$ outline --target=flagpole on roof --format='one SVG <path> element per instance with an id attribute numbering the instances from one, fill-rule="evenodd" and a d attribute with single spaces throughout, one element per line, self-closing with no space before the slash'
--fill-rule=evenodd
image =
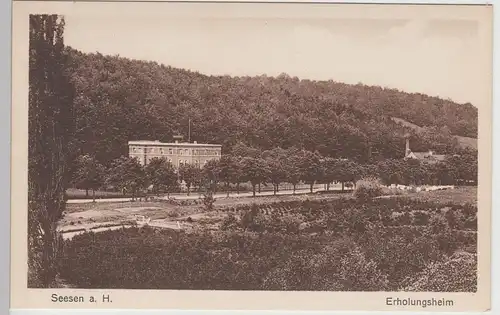
<path id="1" fill-rule="evenodd" d="M 189 118 L 188 134 L 188 141 L 190 144 L 191 140 L 190 136 L 191 134 L 191 126 L 190 128 L 191 124 L 191 119 Z"/>

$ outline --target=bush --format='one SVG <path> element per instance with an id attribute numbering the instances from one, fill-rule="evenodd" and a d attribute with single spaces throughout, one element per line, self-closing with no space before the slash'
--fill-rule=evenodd
<path id="1" fill-rule="evenodd" d="M 411 225 L 412 222 L 412 218 L 409 212 L 403 212 L 405 213 L 399 214 L 394 218 L 394 223 L 395 221 L 396 225 Z"/>
<path id="2" fill-rule="evenodd" d="M 428 224 L 430 219 L 429 214 L 425 212 L 421 211 L 415 211 L 413 215 L 413 224 L 419 226 L 424 226 Z"/>
<path id="3" fill-rule="evenodd" d="M 356 182 L 356 187 L 354 193 L 355 198 L 362 201 L 366 201 L 371 199 L 375 197 L 381 196 L 383 193 L 382 185 L 380 183 L 378 179 L 370 178 L 360 180 Z"/>
<path id="4" fill-rule="evenodd" d="M 61 263 L 60 275 L 70 283 L 80 288 L 172 289 L 277 290 L 371 290 L 376 291 L 405 289 L 416 283 L 431 264 L 441 262 L 455 253 L 465 251 L 475 254 L 477 247 L 477 232 L 468 230 L 453 230 L 442 206 L 428 201 L 416 201 L 411 198 L 371 198 L 364 202 L 351 198 L 278 202 L 270 204 L 235 205 L 221 223 L 220 230 L 216 232 L 201 229 L 188 233 L 150 228 L 133 228 L 97 233 L 85 233 L 65 242 L 65 253 Z M 452 209 L 458 222 L 463 221 L 463 206 L 456 206 Z M 454 290 L 454 284 L 439 283 L 446 288 Z M 467 270 L 456 269 L 466 277 L 470 277 Z M 414 213 L 417 222 L 409 222 Z M 410 223 L 424 224 L 417 226 Z"/>
<path id="5" fill-rule="evenodd" d="M 213 196 L 212 192 L 207 192 L 205 193 L 204 193 L 202 201 L 203 201 L 205 211 L 211 211 L 213 210 L 213 206 L 216 200 Z"/>
<path id="6" fill-rule="evenodd" d="M 224 231 L 227 230 L 232 230 L 237 229 L 241 226 L 240 225 L 238 220 L 233 213 L 229 213 L 222 221 L 220 228 L 220 229 Z"/>
<path id="7" fill-rule="evenodd" d="M 433 292 L 476 292 L 477 288 L 477 257 L 475 254 L 460 252 L 453 255 L 447 258 L 442 261 L 429 264 L 425 270 L 418 274 L 412 284 L 407 287 L 404 291 Z"/>
<path id="8" fill-rule="evenodd" d="M 152 228 L 130 228 L 99 233 L 87 233 L 76 236 L 65 244 L 65 255 L 61 260 L 60 275 L 70 283 L 80 288 L 173 289 L 222 290 L 257 290 L 262 288 L 262 281 L 271 269 L 283 265 L 286 260 L 305 251 L 313 252 L 318 251 L 317 239 L 282 235 L 263 234 L 259 237 L 253 237 L 246 234 L 222 233 L 216 235 L 208 233 L 185 233 L 169 230 L 156 230 Z"/>

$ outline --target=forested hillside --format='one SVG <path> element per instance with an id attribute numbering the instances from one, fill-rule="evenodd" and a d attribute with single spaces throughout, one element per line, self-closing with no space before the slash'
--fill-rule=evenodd
<path id="1" fill-rule="evenodd" d="M 70 71 L 77 91 L 75 106 L 77 121 L 76 154 L 95 154 L 98 160 L 106 164 L 123 154 L 127 154 L 127 141 L 141 139 L 170 141 L 173 134 L 180 133 L 187 135 L 188 119 L 192 119 L 191 140 L 223 144 L 223 149 L 226 153 L 239 142 L 262 149 L 277 147 L 287 148 L 293 146 L 312 151 L 317 151 L 324 156 L 348 157 L 361 162 L 371 156 L 378 156 L 386 158 L 401 158 L 404 154 L 404 133 L 412 133 L 412 150 L 424 150 L 433 149 L 442 153 L 448 153 L 459 150 L 455 135 L 477 138 L 477 109 L 470 104 L 463 105 L 420 94 L 410 94 L 391 89 L 360 85 L 351 85 L 330 81 L 320 81 L 300 80 L 283 74 L 275 78 L 266 76 L 250 77 L 211 76 L 158 64 L 99 54 L 87 54 L 68 48 L 71 59 Z M 390 117 L 397 117 L 417 125 L 429 127 L 422 133 L 394 121 Z"/>

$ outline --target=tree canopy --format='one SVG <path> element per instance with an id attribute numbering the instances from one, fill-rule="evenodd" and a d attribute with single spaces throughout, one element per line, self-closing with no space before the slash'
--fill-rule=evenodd
<path id="1" fill-rule="evenodd" d="M 477 137 L 477 109 L 470 104 L 456 104 L 451 101 L 419 94 L 412 94 L 376 86 L 352 85 L 331 81 L 316 81 L 294 78 L 284 75 L 273 77 L 264 76 L 248 77 L 211 76 L 159 64 L 100 54 L 87 54 L 68 48 L 71 59 L 72 80 L 77 90 L 75 105 L 77 121 L 76 143 L 80 154 L 94 154 L 99 162 L 109 165 L 112 160 L 128 153 L 127 144 L 129 140 L 143 139 L 169 141 L 178 133 L 187 135 L 189 118 L 191 122 L 191 139 L 203 143 L 222 143 L 224 153 L 255 157 L 264 151 L 279 147 L 286 149 L 293 146 L 329 157 L 338 158 L 346 157 L 362 162 L 376 157 L 387 158 L 402 158 L 404 154 L 404 133 L 412 134 L 412 149 L 416 151 L 433 150 L 443 153 L 452 153 L 459 147 L 454 135 Z M 424 133 L 395 121 L 394 116 L 426 128 Z M 241 144 L 247 145 L 251 152 L 242 152 Z"/>

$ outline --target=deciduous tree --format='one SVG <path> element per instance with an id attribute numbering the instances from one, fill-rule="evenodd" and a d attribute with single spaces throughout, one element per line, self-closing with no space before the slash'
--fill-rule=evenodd
<path id="1" fill-rule="evenodd" d="M 274 149 L 263 152 L 262 156 L 267 164 L 268 172 L 268 178 L 273 185 L 273 192 L 275 196 L 278 191 L 280 183 L 286 180 L 286 171 L 285 167 L 286 155 L 286 151 L 280 148 L 274 148 Z"/>
<path id="2" fill-rule="evenodd" d="M 180 179 L 184 181 L 186 185 L 187 190 L 187 194 L 189 197 L 190 193 L 190 188 L 199 181 L 200 176 L 201 172 L 200 168 L 192 164 L 183 164 L 179 167 L 179 171 Z"/>
<path id="3" fill-rule="evenodd" d="M 243 175 L 245 179 L 249 181 L 252 185 L 253 197 L 255 197 L 256 193 L 256 186 L 262 183 L 264 183 L 269 173 L 269 168 L 268 170 L 267 164 L 265 160 L 261 158 L 246 157 L 241 160 L 242 170 Z"/>
<path id="4" fill-rule="evenodd" d="M 149 162 L 145 168 L 145 173 L 149 183 L 153 186 L 153 191 L 157 193 L 157 194 L 161 191 L 166 191 L 168 195 L 172 190 L 178 184 L 177 179 L 177 175 L 173 166 L 170 162 L 163 158 L 152 158 Z"/>
<path id="5" fill-rule="evenodd" d="M 310 185 L 310 192 L 313 193 L 313 187 L 316 182 L 322 178 L 321 156 L 319 154 L 308 151 L 303 150 L 300 154 L 300 158 L 301 176 L 302 174 L 301 180 Z"/>
<path id="6" fill-rule="evenodd" d="M 119 158 L 114 160 L 106 178 L 106 183 L 124 191 L 131 193 L 133 201 L 135 199 L 139 192 L 144 190 L 147 185 L 147 178 L 145 174 L 144 169 L 136 158 L 122 156 Z"/>
<path id="7" fill-rule="evenodd" d="M 74 183 L 77 188 L 85 189 L 88 198 L 88 191 L 92 189 L 93 202 L 95 202 L 95 191 L 104 184 L 105 179 L 106 175 L 106 171 L 105 167 L 98 162 L 95 158 L 89 155 L 84 155 L 77 158 L 76 164 L 77 168 L 74 177 Z"/>
<path id="8" fill-rule="evenodd" d="M 214 193 L 218 192 L 217 191 L 217 185 L 221 179 L 221 172 L 220 161 L 218 160 L 209 160 L 204 166 L 202 171 L 203 177 L 207 182 L 209 186 L 211 191 Z"/>

